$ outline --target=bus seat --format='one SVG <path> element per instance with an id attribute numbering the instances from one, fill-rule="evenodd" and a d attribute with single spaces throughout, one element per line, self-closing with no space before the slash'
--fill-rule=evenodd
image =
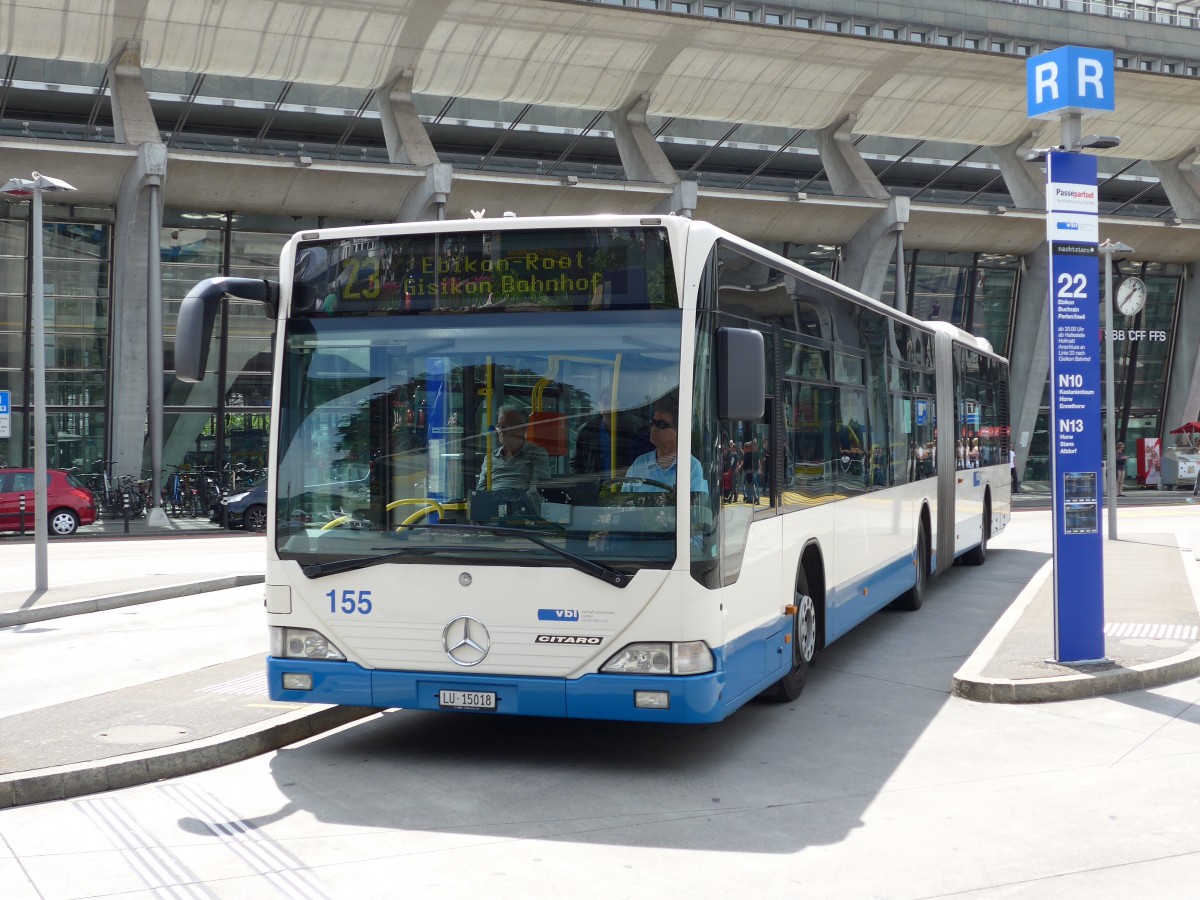
<path id="1" fill-rule="evenodd" d="M 568 454 L 569 444 L 569 434 L 566 416 L 558 412 L 550 411 L 532 412 L 529 417 L 526 439 L 544 449 L 550 457 L 560 457 Z"/>

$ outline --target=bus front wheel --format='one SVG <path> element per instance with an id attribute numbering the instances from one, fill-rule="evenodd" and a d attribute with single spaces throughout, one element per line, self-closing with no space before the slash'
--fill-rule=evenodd
<path id="1" fill-rule="evenodd" d="M 793 617 L 792 650 L 792 666 L 790 671 L 766 692 L 767 697 L 778 702 L 791 702 L 798 698 L 803 688 L 817 649 L 817 621 L 816 602 L 809 592 L 805 573 L 801 570 L 798 575 L 794 601 L 796 612 Z"/>

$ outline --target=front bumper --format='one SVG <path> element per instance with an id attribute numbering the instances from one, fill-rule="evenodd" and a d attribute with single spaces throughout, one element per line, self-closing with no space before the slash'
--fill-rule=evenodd
<path id="1" fill-rule="evenodd" d="M 440 690 L 462 690 L 497 694 L 497 709 L 480 714 L 506 714 L 572 718 L 695 724 L 719 721 L 731 711 L 722 698 L 725 677 L 718 671 L 702 675 L 670 677 L 591 674 L 575 679 L 473 675 L 443 673 L 370 670 L 349 662 L 312 661 L 267 657 L 269 698 L 278 701 L 431 710 L 441 710 L 438 700 Z M 665 691 L 670 693 L 669 709 L 644 709 L 634 706 L 634 691 Z M 311 674 L 313 687 L 310 691 L 283 690 L 282 677 L 284 672 Z"/>

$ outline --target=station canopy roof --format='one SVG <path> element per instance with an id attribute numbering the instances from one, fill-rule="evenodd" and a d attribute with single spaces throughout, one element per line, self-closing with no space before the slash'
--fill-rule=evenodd
<path id="1" fill-rule="evenodd" d="M 929 202 L 993 207 L 1013 204 L 989 147 L 1057 145 L 1060 123 L 1027 119 L 1024 57 L 562 0 L 266 0 L 195 4 L 148 0 L 135 4 L 47 4 L 38 0 L 11 0 L 0 39 L 0 136 L 114 141 L 106 66 L 127 42 L 136 42 L 157 124 L 170 148 L 386 162 L 375 93 L 410 69 L 414 101 L 442 159 L 463 170 L 624 179 L 607 114 L 646 94 L 648 122 L 678 173 L 708 188 L 832 194 L 816 148 L 815 131 L 847 121 L 860 153 L 890 192 Z M 1083 132 L 1120 135 L 1121 147 L 1100 152 L 1101 214 L 1172 220 L 1175 215 L 1150 162 L 1186 159 L 1200 144 L 1200 91 L 1196 78 L 1118 69 L 1115 111 L 1085 119 Z"/>

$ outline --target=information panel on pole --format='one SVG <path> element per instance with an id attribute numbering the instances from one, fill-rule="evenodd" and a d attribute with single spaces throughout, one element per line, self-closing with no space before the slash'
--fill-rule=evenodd
<path id="1" fill-rule="evenodd" d="M 1050 425 L 1055 527 L 1054 534 L 1055 660 L 1062 662 L 1098 661 L 1104 657 L 1103 610 L 1103 546 L 1099 520 L 1102 506 L 1102 394 L 1100 357 L 1102 329 L 1099 306 L 1097 158 L 1080 153 L 1050 152 L 1047 159 L 1047 237 L 1050 247 Z"/>
<path id="2" fill-rule="evenodd" d="M 0 390 L 0 438 L 11 438 L 11 392 L 8 390 Z"/>

